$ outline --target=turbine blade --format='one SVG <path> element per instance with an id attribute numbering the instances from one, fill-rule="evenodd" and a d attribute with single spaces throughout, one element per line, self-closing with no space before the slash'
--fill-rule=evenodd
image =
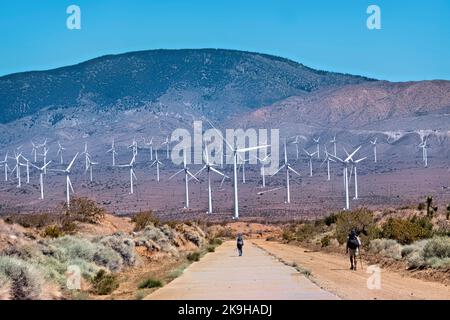
<path id="1" fill-rule="evenodd" d="M 169 181 L 170 180 L 177 175 L 182 172 L 184 172 L 184 169 L 182 169 L 176 172 L 176 173 L 169 177 Z"/>
<path id="2" fill-rule="evenodd" d="M 77 152 L 76 154 L 67 168 L 66 171 L 70 171 L 70 170 L 72 167 L 75 161 L 78 156 L 79 153 Z"/>
<path id="3" fill-rule="evenodd" d="M 291 167 L 289 166 L 288 165 L 288 170 L 290 170 L 299 176 L 301 176 L 300 173 L 299 173 Z"/>
<path id="4" fill-rule="evenodd" d="M 285 164 L 280 167 L 279 168 L 275 173 L 270 176 L 273 176 L 277 174 L 277 173 L 285 167 Z"/>

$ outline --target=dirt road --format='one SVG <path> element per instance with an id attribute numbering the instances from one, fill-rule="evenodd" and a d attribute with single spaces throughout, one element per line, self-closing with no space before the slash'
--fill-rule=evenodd
<path id="1" fill-rule="evenodd" d="M 254 300 L 273 299 L 338 299 L 335 295 L 321 289 L 292 267 L 287 266 L 264 251 L 258 248 L 249 241 L 245 244 L 243 256 L 238 258 L 234 241 L 228 241 L 218 247 L 214 253 L 209 253 L 198 262 L 193 263 L 181 276 L 162 288 L 149 295 L 145 299 L 165 299 L 169 300 L 188 299 L 194 300 L 203 299 L 218 299 L 233 300 L 250 299 Z"/>
<path id="2" fill-rule="evenodd" d="M 443 299 L 450 300 L 450 287 L 437 282 L 430 282 L 409 277 L 393 272 L 381 269 L 381 289 L 368 289 L 367 281 L 371 274 L 366 273 L 367 264 L 364 264 L 364 270 L 353 271 L 349 270 L 349 264 L 345 256 L 316 252 L 312 252 L 297 246 L 289 245 L 261 240 L 253 240 L 254 243 L 268 252 L 289 263 L 295 263 L 312 272 L 312 280 L 325 290 L 332 292 L 343 299 Z"/>

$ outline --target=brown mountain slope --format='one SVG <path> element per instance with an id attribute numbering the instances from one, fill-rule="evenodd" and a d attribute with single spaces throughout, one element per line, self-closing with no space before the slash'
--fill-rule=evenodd
<path id="1" fill-rule="evenodd" d="M 345 129 L 355 129 L 375 122 L 410 117 L 420 117 L 432 114 L 440 114 L 450 113 L 450 81 L 442 81 L 431 81 L 396 83 L 384 81 L 351 85 L 321 90 L 307 95 L 293 96 L 250 113 L 243 117 L 239 116 L 241 126 L 268 126 L 275 127 L 279 125 L 286 127 L 290 124 L 295 125 L 299 124 L 316 127 L 331 127 Z M 425 127 L 433 125 L 424 124 Z"/>

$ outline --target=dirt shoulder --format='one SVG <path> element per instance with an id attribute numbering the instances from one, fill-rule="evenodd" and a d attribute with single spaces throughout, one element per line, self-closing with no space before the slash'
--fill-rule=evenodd
<path id="1" fill-rule="evenodd" d="M 334 254 L 318 252 L 313 252 L 302 247 L 257 239 L 251 241 L 266 251 L 290 264 L 295 263 L 305 269 L 309 270 L 312 274 L 310 278 L 324 290 L 334 293 L 342 299 L 382 300 L 387 299 L 393 300 L 398 299 L 441 299 L 450 300 L 450 287 L 444 284 L 417 279 L 381 268 L 381 289 L 377 290 L 370 290 L 367 286 L 367 281 L 371 274 L 366 273 L 367 263 L 363 263 L 364 268 L 357 271 L 350 271 L 347 256 Z"/>

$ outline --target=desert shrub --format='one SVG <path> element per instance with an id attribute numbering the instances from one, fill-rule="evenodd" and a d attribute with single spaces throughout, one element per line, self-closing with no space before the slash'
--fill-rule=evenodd
<path id="1" fill-rule="evenodd" d="M 369 250 L 375 254 L 379 254 L 385 257 L 391 258 L 396 260 L 400 260 L 402 257 L 402 247 L 397 241 L 388 239 L 375 239 L 370 242 Z"/>
<path id="2" fill-rule="evenodd" d="M 331 214 L 324 218 L 324 222 L 327 226 L 331 226 L 331 225 L 336 223 L 337 219 L 337 215 L 334 213 Z"/>
<path id="3" fill-rule="evenodd" d="M 230 227 L 222 227 L 224 228 L 220 228 L 217 232 L 216 237 L 221 238 L 233 238 L 234 236 L 232 231 Z"/>
<path id="4" fill-rule="evenodd" d="M 331 239 L 329 235 L 327 235 L 321 239 L 321 247 L 328 247 L 330 244 Z"/>
<path id="5" fill-rule="evenodd" d="M 417 208 L 420 212 L 421 211 L 425 209 L 425 203 L 421 202 L 422 203 L 419 203 Z"/>
<path id="6" fill-rule="evenodd" d="M 32 300 L 39 299 L 41 292 L 41 287 L 44 281 L 43 277 L 37 269 L 32 265 L 18 258 L 6 256 L 0 256 L 0 276 L 9 286 L 9 294 L 12 299 L 17 300 Z"/>
<path id="7" fill-rule="evenodd" d="M 295 238 L 298 241 L 304 241 L 313 238 L 313 237 L 316 233 L 316 229 L 314 225 L 309 223 L 305 223 L 307 224 L 300 225 L 297 229 L 296 227 Z"/>
<path id="8" fill-rule="evenodd" d="M 188 254 L 187 254 L 186 258 L 190 261 L 199 261 L 200 259 L 200 252 L 193 252 Z"/>
<path id="9" fill-rule="evenodd" d="M 98 265 L 108 268 L 111 272 L 116 272 L 120 271 L 124 263 L 122 257 L 114 250 L 110 247 L 106 246 L 99 246 L 97 250 L 95 252 L 93 258 L 93 262 L 94 262 Z"/>
<path id="10" fill-rule="evenodd" d="M 72 219 L 76 221 L 87 223 L 95 224 L 101 222 L 104 218 L 106 212 L 104 208 L 98 206 L 96 202 L 87 198 L 81 197 L 76 197 L 71 200 L 70 208 L 66 208 L 66 215 Z"/>
<path id="11" fill-rule="evenodd" d="M 104 269 L 100 269 L 92 280 L 92 282 L 93 292 L 98 295 L 106 295 L 110 294 L 119 287 L 119 282 L 118 284 L 117 276 L 113 274 L 108 274 Z"/>
<path id="12" fill-rule="evenodd" d="M 11 298 L 11 293 L 10 295 L 11 288 L 11 284 L 9 280 L 5 275 L 1 274 L 0 275 L 0 301 L 6 300 L 10 300 Z"/>
<path id="13" fill-rule="evenodd" d="M 125 264 L 129 266 L 133 266 L 136 263 L 135 246 L 133 239 L 128 238 L 125 234 L 119 232 L 110 236 L 102 237 L 99 242 L 99 243 L 103 245 L 111 248 L 119 254 L 122 258 Z"/>
<path id="14" fill-rule="evenodd" d="M 434 257 L 441 258 L 450 258 L 450 238 L 446 237 L 434 237 L 427 242 L 423 249 L 425 259 Z"/>
<path id="15" fill-rule="evenodd" d="M 145 212 L 141 212 L 136 214 L 132 217 L 132 221 L 135 225 L 134 227 L 134 231 L 139 231 L 143 230 L 146 226 L 150 225 L 159 226 L 160 224 L 160 220 L 154 215 L 152 211 L 147 211 Z"/>
<path id="16" fill-rule="evenodd" d="M 446 208 L 446 219 L 449 220 L 450 220 L 450 204 L 448 204 Z"/>
<path id="17" fill-rule="evenodd" d="M 207 251 L 211 253 L 214 252 L 215 252 L 215 246 L 211 246 L 211 245 L 207 247 Z"/>
<path id="18" fill-rule="evenodd" d="M 157 279 L 148 278 L 150 279 L 143 280 L 143 281 L 139 283 L 138 288 L 140 289 L 149 288 L 153 288 L 162 287 L 162 282 L 159 280 L 155 280 Z"/>
<path id="19" fill-rule="evenodd" d="M 221 245 L 224 242 L 221 239 L 217 238 L 212 238 L 214 239 L 210 239 L 209 242 L 210 245 L 217 246 Z"/>
<path id="20" fill-rule="evenodd" d="M 60 237 L 65 234 L 64 233 L 60 227 L 56 225 L 52 225 L 45 227 L 45 228 L 42 233 L 42 236 L 45 237 L 56 238 Z"/>
<path id="21" fill-rule="evenodd" d="M 382 236 L 385 238 L 397 240 L 400 244 L 409 244 L 413 242 L 421 239 L 428 238 L 432 236 L 432 225 L 428 218 L 423 217 L 421 218 L 414 217 L 410 219 L 389 218 L 387 222 L 382 226 Z"/>
<path id="22" fill-rule="evenodd" d="M 375 225 L 373 217 L 373 213 L 369 210 L 364 208 L 360 208 L 353 211 L 343 211 L 337 214 L 336 225 L 336 238 L 340 244 L 344 244 L 350 231 L 354 229 L 359 233 L 363 245 L 367 245 L 371 239 L 373 239 L 377 237 Z"/>
<path id="23" fill-rule="evenodd" d="M 11 224 L 15 223 L 20 225 L 26 228 L 43 228 L 50 225 L 57 225 L 60 220 L 60 216 L 55 214 L 41 213 L 32 213 L 28 214 L 19 214 L 9 215 L 3 218 L 6 223 Z"/>

